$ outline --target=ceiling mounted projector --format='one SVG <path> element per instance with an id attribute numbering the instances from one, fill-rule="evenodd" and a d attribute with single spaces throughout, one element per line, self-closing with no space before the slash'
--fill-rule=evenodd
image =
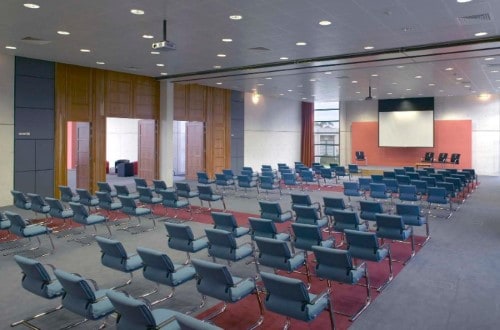
<path id="1" fill-rule="evenodd" d="M 156 50 L 165 51 L 175 50 L 176 49 L 176 45 L 174 42 L 170 41 L 167 40 L 167 20 L 163 20 L 163 40 L 159 42 L 156 42 L 152 44 L 152 48 Z"/>
<path id="2" fill-rule="evenodd" d="M 367 100 L 372 100 L 373 98 L 372 97 L 371 90 L 371 86 L 369 86 L 369 95 L 364 99 Z"/>

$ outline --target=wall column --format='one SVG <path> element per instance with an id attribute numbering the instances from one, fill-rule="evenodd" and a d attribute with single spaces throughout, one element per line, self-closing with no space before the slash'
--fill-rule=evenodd
<path id="1" fill-rule="evenodd" d="M 12 205 L 12 197 L 9 191 L 13 189 L 14 175 L 14 77 L 15 73 L 14 69 L 15 57 L 11 56 L 0 54 L 0 66 L 2 73 L 0 77 L 0 142 L 0 153 L 3 157 L 0 157 L 0 171 L 2 174 L 0 177 L 0 185 L 2 188 L 0 191 L 0 206 Z"/>
<path id="2" fill-rule="evenodd" d="M 160 110 L 159 135 L 160 139 L 159 144 L 159 160 L 160 158 L 159 167 L 160 179 L 165 181 L 168 186 L 173 186 L 173 142 L 174 136 L 173 131 L 174 109 L 174 84 L 162 79 L 160 87 Z"/>

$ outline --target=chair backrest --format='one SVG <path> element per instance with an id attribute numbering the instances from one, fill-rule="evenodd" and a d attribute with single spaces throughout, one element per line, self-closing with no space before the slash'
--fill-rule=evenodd
<path id="1" fill-rule="evenodd" d="M 288 246 L 287 242 L 271 238 L 259 237 L 255 237 L 255 241 L 257 245 L 259 253 L 259 258 L 268 258 L 274 259 L 278 262 L 282 262 L 291 258 L 292 256 L 290 249 Z"/>
<path id="2" fill-rule="evenodd" d="M 365 161 L 363 160 L 365 160 L 365 156 L 364 151 L 355 151 L 355 154 L 356 160 L 360 161 L 361 160 Z"/>
<path id="3" fill-rule="evenodd" d="M 294 244 L 296 248 L 304 250 L 311 250 L 311 247 L 315 245 L 320 245 L 323 240 L 322 232 L 321 228 L 315 225 L 304 224 L 298 223 L 292 223 L 292 227 L 294 234 Z"/>
<path id="4" fill-rule="evenodd" d="M 115 189 L 116 189 L 117 195 L 122 196 L 128 196 L 130 193 L 128 187 L 125 185 L 114 185 Z"/>
<path id="5" fill-rule="evenodd" d="M 89 201 L 92 199 L 92 195 L 90 193 L 87 189 L 77 188 L 76 191 L 82 201 L 84 200 Z"/>
<path id="6" fill-rule="evenodd" d="M 291 196 L 292 206 L 301 205 L 305 206 L 309 206 L 313 204 L 312 203 L 310 196 L 306 194 L 299 194 L 291 193 L 290 196 Z"/>
<path id="7" fill-rule="evenodd" d="M 334 169 L 336 175 L 339 176 L 344 176 L 346 175 L 346 171 L 344 166 L 336 166 Z"/>
<path id="8" fill-rule="evenodd" d="M 64 207 L 60 200 L 54 198 L 48 197 L 46 197 L 45 200 L 49 206 L 50 208 L 49 214 L 53 217 L 62 217 L 63 213 L 63 211 L 65 211 Z"/>
<path id="9" fill-rule="evenodd" d="M 191 190 L 189 184 L 185 182 L 175 182 L 175 186 L 176 190 L 181 191 L 190 192 Z"/>
<path id="10" fill-rule="evenodd" d="M 399 185 L 406 185 L 410 184 L 411 178 L 410 180 L 410 176 L 406 175 L 396 175 L 396 180 Z"/>
<path id="11" fill-rule="evenodd" d="M 393 171 L 383 171 L 383 177 L 386 178 L 395 178 L 396 173 Z"/>
<path id="12" fill-rule="evenodd" d="M 158 194 L 160 190 L 164 190 L 168 189 L 167 185 L 166 185 L 165 181 L 161 180 L 152 180 L 154 188 L 154 189 Z"/>
<path id="13" fill-rule="evenodd" d="M 230 294 L 230 288 L 235 285 L 233 278 L 226 266 L 198 259 L 193 259 L 192 264 L 196 271 L 197 277 L 197 288 L 200 293 L 206 295 L 225 301 L 227 301 Z"/>
<path id="14" fill-rule="evenodd" d="M 11 193 L 14 198 L 14 205 L 17 207 L 25 209 L 29 209 L 31 207 L 31 203 L 30 203 L 25 195 L 20 191 L 15 190 L 11 190 Z"/>
<path id="15" fill-rule="evenodd" d="M 242 174 L 237 176 L 238 181 L 238 185 L 241 186 L 248 186 L 252 180 L 251 177 L 247 175 L 242 173 Z"/>
<path id="16" fill-rule="evenodd" d="M 65 293 L 62 301 L 65 308 L 82 316 L 87 315 L 87 309 L 90 308 L 90 304 L 94 303 L 96 300 L 95 292 L 92 286 L 84 278 L 74 274 L 69 273 L 60 269 L 56 269 L 54 273 L 64 289 Z"/>
<path id="17" fill-rule="evenodd" d="M 266 189 L 270 189 L 274 188 L 274 184 L 273 177 L 271 176 L 261 176 L 260 179 L 260 183 L 262 188 Z"/>
<path id="18" fill-rule="evenodd" d="M 69 186 L 60 186 L 58 187 L 61 194 L 61 200 L 64 202 L 69 202 L 73 200 L 74 194 L 72 190 Z"/>
<path id="19" fill-rule="evenodd" d="M 97 190 L 96 195 L 99 201 L 99 204 L 102 208 L 102 205 L 106 205 L 109 206 L 112 202 L 113 204 L 113 200 L 111 197 L 110 193 L 105 191 L 98 191 Z"/>
<path id="20" fill-rule="evenodd" d="M 346 209 L 346 207 L 344 199 L 340 197 L 328 197 L 324 196 L 323 199 L 325 210 L 325 215 L 328 208 L 330 210 L 335 209 L 342 210 Z"/>
<path id="21" fill-rule="evenodd" d="M 259 218 L 249 217 L 248 219 L 251 230 L 251 235 L 252 239 L 256 237 L 262 237 L 275 238 L 277 233 L 277 229 L 275 224 L 272 220 Z"/>
<path id="22" fill-rule="evenodd" d="M 306 206 L 296 205 L 298 206 L 294 206 L 293 210 L 295 211 L 296 215 L 296 222 L 299 223 L 314 224 L 320 219 L 318 210 L 315 207 L 311 206 Z"/>
<path id="23" fill-rule="evenodd" d="M 227 184 L 230 179 L 227 178 L 225 174 L 221 173 L 217 173 L 216 175 L 215 173 L 216 183 L 217 184 Z M 231 179 L 232 181 L 232 178 Z"/>
<path id="24" fill-rule="evenodd" d="M 460 156 L 461 155 L 457 153 L 453 153 L 451 154 L 450 163 L 456 164 L 459 164 Z"/>
<path id="25" fill-rule="evenodd" d="M 28 193 L 27 196 L 28 196 L 30 200 L 32 205 L 31 206 L 33 210 L 37 211 L 41 210 L 44 206 L 48 206 L 48 205 L 40 195 L 32 193 Z"/>
<path id="26" fill-rule="evenodd" d="M 351 174 L 358 173 L 359 173 L 359 169 L 357 164 L 348 164 L 348 169 Z"/>
<path id="27" fill-rule="evenodd" d="M 211 198 L 213 194 L 212 187 L 209 185 L 198 185 L 197 188 L 200 195 L 200 198 Z"/>
<path id="28" fill-rule="evenodd" d="M 214 228 L 228 231 L 233 232 L 234 228 L 238 228 L 238 225 L 235 218 L 233 214 L 229 213 L 219 212 L 211 212 L 211 215 L 214 222 Z"/>
<path id="29" fill-rule="evenodd" d="M 427 193 L 428 191 L 428 198 L 431 197 L 446 197 L 447 195 L 447 191 L 445 188 L 441 187 L 429 187 Z"/>
<path id="30" fill-rule="evenodd" d="M 233 171 L 230 169 L 223 169 L 222 172 L 226 177 L 228 179 L 233 179 L 235 175 Z"/>
<path id="31" fill-rule="evenodd" d="M 433 162 L 434 160 L 434 152 L 426 152 L 424 156 L 424 161 L 429 162 Z"/>
<path id="32" fill-rule="evenodd" d="M 403 168 L 407 174 L 407 172 L 415 172 L 415 168 L 412 166 L 404 166 Z"/>
<path id="33" fill-rule="evenodd" d="M 32 259 L 19 255 L 15 255 L 14 259 L 21 269 L 23 274 L 22 283 L 23 288 L 39 296 L 50 299 L 54 297 L 52 293 L 48 292 L 47 287 L 51 282 L 52 280 L 49 274 L 43 265 L 39 261 Z"/>
<path id="34" fill-rule="evenodd" d="M 143 265 L 143 274 L 145 278 L 152 279 L 148 277 L 150 277 L 160 273 L 164 274 L 164 276 L 168 277 L 168 273 L 175 273 L 175 267 L 170 257 L 163 252 L 143 247 L 137 247 L 137 253 L 141 258 Z"/>
<path id="35" fill-rule="evenodd" d="M 410 218 L 414 221 L 411 222 L 416 222 L 416 221 L 420 216 L 420 206 L 415 204 L 403 204 L 400 203 L 396 204 L 396 214 L 401 216 L 403 217 L 403 221 L 406 219 Z"/>
<path id="36" fill-rule="evenodd" d="M 147 181 L 145 179 L 141 178 L 134 178 L 134 181 L 136 185 L 136 189 L 138 187 L 148 187 Z"/>
<path id="37" fill-rule="evenodd" d="M 10 231 L 11 231 L 17 235 L 24 236 L 23 234 L 24 228 L 29 224 L 18 214 L 13 212 L 7 211 L 5 211 L 4 214 L 11 223 Z"/>
<path id="38" fill-rule="evenodd" d="M 405 228 L 403 220 L 401 216 L 400 215 L 384 214 L 376 214 L 377 232 L 383 232 L 387 230 L 391 231 L 395 230 L 397 231 L 401 231 Z"/>
<path id="39" fill-rule="evenodd" d="M 99 236 L 95 236 L 95 238 L 101 250 L 102 254 L 108 256 L 121 259 L 127 259 L 127 254 L 121 242 L 103 237 Z"/>
<path id="40" fill-rule="evenodd" d="M 109 290 L 106 294 L 119 316 L 117 320 L 118 329 L 124 328 L 149 329 L 157 329 L 157 323 L 150 309 L 144 301 L 138 300 L 128 296 L 125 293 Z"/>
<path id="41" fill-rule="evenodd" d="M 171 189 L 161 189 L 159 192 L 162 197 L 162 201 L 163 205 L 168 206 L 175 206 L 175 205 L 178 200 L 178 196 L 175 190 Z"/>
<path id="42" fill-rule="evenodd" d="M 366 191 L 370 189 L 370 183 L 372 183 L 372 179 L 370 178 L 362 178 L 362 177 L 358 179 L 358 181 L 360 189 Z"/>
<path id="43" fill-rule="evenodd" d="M 367 201 L 361 200 L 360 203 L 360 215 L 362 219 L 375 220 L 374 215 L 377 213 L 384 213 L 384 211 L 381 203 L 380 202 L 372 201 Z"/>
<path id="44" fill-rule="evenodd" d="M 152 201 L 153 195 L 151 189 L 147 188 L 149 187 L 137 186 L 137 188 L 136 188 L 139 193 L 139 200 L 144 203 L 148 203 Z"/>
<path id="45" fill-rule="evenodd" d="M 122 211 L 125 213 L 134 213 L 137 208 L 137 205 L 133 197 L 125 196 L 119 194 L 118 197 L 122 205 Z"/>
<path id="46" fill-rule="evenodd" d="M 175 239 L 189 241 L 193 241 L 194 239 L 194 235 L 191 228 L 188 225 L 165 222 L 165 227 L 167 231 L 169 238 L 169 242 L 171 238 L 172 239 Z"/>
<path id="47" fill-rule="evenodd" d="M 359 196 L 360 192 L 359 183 L 355 182 L 343 182 L 344 190 L 344 195 L 349 196 Z"/>
<path id="48" fill-rule="evenodd" d="M 341 230 L 348 229 L 359 230 L 359 220 L 358 213 L 353 211 L 347 210 L 333 210 L 332 215 L 334 219 L 334 230 Z"/>
<path id="49" fill-rule="evenodd" d="M 399 198 L 408 200 L 406 199 L 416 200 L 417 196 L 417 189 L 415 185 L 399 185 Z"/>
<path id="50" fill-rule="evenodd" d="M 73 218 L 75 221 L 84 221 L 88 218 L 89 214 L 87 210 L 84 206 L 83 204 L 78 203 L 74 202 L 70 202 L 69 205 L 73 212 L 74 213 Z"/>
<path id="51" fill-rule="evenodd" d="M 233 250 L 237 248 L 237 244 L 234 236 L 232 232 L 229 232 L 225 230 L 213 229 L 204 229 L 209 242 L 209 250 L 220 247 L 227 248 Z"/>
<path id="52" fill-rule="evenodd" d="M 374 254 L 379 247 L 378 239 L 375 232 L 367 232 L 347 229 L 343 232 L 345 233 L 349 251 L 356 250 L 357 248 L 366 249 L 372 249 Z"/>
<path id="53" fill-rule="evenodd" d="M 396 176 L 399 175 L 404 175 L 406 174 L 406 170 L 403 168 L 396 168 L 395 167 L 394 172 Z"/>
<path id="54" fill-rule="evenodd" d="M 112 191 L 111 187 L 108 182 L 97 182 L 98 187 L 99 191 L 104 192 L 106 192 L 111 193 Z"/>
<path id="55" fill-rule="evenodd" d="M 382 183 L 384 178 L 384 176 L 383 175 L 373 174 L 371 176 L 372 182 L 370 183 Z"/>
<path id="56" fill-rule="evenodd" d="M 439 153 L 438 157 L 438 161 L 441 162 L 445 162 L 447 160 L 448 154 L 449 153 Z"/>
<path id="57" fill-rule="evenodd" d="M 316 273 L 319 277 L 337 281 L 346 283 L 350 283 L 354 282 L 352 270 L 354 269 L 350 251 L 332 248 L 327 248 L 319 246 L 313 246 L 312 250 L 315 256 L 316 262 Z"/>
<path id="58" fill-rule="evenodd" d="M 371 183 L 370 186 L 370 190 L 372 193 L 375 192 L 384 192 L 384 194 L 387 190 L 387 187 L 385 183 Z"/>
<path id="59" fill-rule="evenodd" d="M 422 194 L 426 194 L 427 192 L 427 182 L 424 180 L 411 180 L 411 184 L 415 186 L 417 190 L 418 193 Z"/>
<path id="60" fill-rule="evenodd" d="M 267 201 L 259 201 L 259 204 L 261 212 L 261 218 L 268 219 L 275 219 L 279 218 L 282 213 L 281 205 L 277 202 Z"/>
<path id="61" fill-rule="evenodd" d="M 210 180 L 206 172 L 197 172 L 197 175 L 198 183 L 202 183 L 205 184 L 209 182 Z"/>

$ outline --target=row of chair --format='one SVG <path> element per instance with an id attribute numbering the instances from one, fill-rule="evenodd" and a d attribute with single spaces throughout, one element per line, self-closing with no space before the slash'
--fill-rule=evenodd
<path id="1" fill-rule="evenodd" d="M 448 162 L 448 153 L 439 153 L 437 159 L 434 158 L 435 153 L 433 152 L 426 152 L 422 158 L 421 161 L 423 162 L 427 162 L 431 163 L 435 162 L 442 163 L 459 164 L 461 154 L 457 153 L 452 153 Z"/>

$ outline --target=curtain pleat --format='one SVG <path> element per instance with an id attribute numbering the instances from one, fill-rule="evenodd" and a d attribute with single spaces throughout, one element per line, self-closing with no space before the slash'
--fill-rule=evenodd
<path id="1" fill-rule="evenodd" d="M 301 148 L 301 162 L 305 165 L 310 167 L 314 160 L 314 104 L 307 102 L 302 102 L 302 113 Z"/>

